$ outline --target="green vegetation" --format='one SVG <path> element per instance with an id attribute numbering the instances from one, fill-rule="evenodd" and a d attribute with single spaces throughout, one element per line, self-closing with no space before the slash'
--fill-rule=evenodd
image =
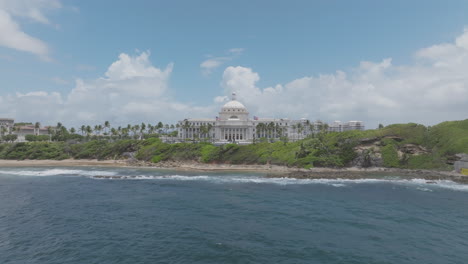
<path id="1" fill-rule="evenodd" d="M 60 142 L 56 143 L 40 142 L 33 143 L 25 143 L 5 144 L 1 145 L 0 150 L 0 158 L 5 159 L 21 160 L 28 159 L 53 159 L 58 160 L 65 159 L 69 157 L 65 151 L 64 144 Z"/>
<path id="2" fill-rule="evenodd" d="M 51 138 L 47 135 L 26 135 L 25 137 L 26 141 L 30 142 L 37 141 L 49 141 L 50 139 Z"/>
<path id="3" fill-rule="evenodd" d="M 436 149 L 442 155 L 452 155 L 458 153 L 468 153 L 468 119 L 461 121 L 454 121 L 444 122 L 432 127 L 428 127 L 429 140 L 428 145 L 432 148 Z"/>
<path id="4" fill-rule="evenodd" d="M 249 145 L 228 144 L 217 147 L 207 142 L 170 144 L 162 142 L 160 138 L 161 134 L 176 136 L 169 126 L 159 124 L 149 129 L 145 124 L 120 130 L 123 134 L 116 132 L 106 124 L 100 129 L 111 135 L 103 136 L 87 134 L 87 127 L 83 126 L 80 130 L 82 134 L 76 134 L 74 130 L 68 130 L 61 126 L 48 135 L 30 136 L 26 138 L 29 142 L 20 143 L 7 143 L 13 140 L 4 135 L 3 140 L 7 142 L 0 145 L 0 159 L 65 159 L 69 158 L 82 159 L 114 159 L 127 158 L 133 155 L 137 160 L 156 163 L 163 161 L 193 161 L 205 163 L 246 164 L 271 164 L 303 168 L 320 167 L 340 167 L 351 166 L 359 155 L 368 161 L 377 156 L 385 167 L 420 169 L 451 169 L 449 162 L 455 153 L 468 153 L 468 120 L 446 122 L 430 127 L 412 123 L 381 126 L 375 130 L 320 133 L 312 135 L 305 139 L 294 142 L 283 140 L 275 142 L 260 141 Z M 360 153 L 356 151 L 357 147 L 366 149 Z M 51 138 L 54 142 L 48 142 Z"/>
<path id="5" fill-rule="evenodd" d="M 397 148 L 396 143 L 394 140 L 385 140 L 384 146 L 382 147 L 381 152 L 383 160 L 383 165 L 386 167 L 394 167 L 392 168 L 400 167 L 400 160 L 398 156 Z"/>

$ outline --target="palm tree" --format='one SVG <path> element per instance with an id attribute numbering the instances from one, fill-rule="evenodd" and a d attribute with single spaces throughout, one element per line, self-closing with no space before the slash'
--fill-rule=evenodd
<path id="1" fill-rule="evenodd" d="M 314 124 L 310 123 L 312 124 L 309 124 L 309 128 L 310 134 L 313 138 L 315 131 L 315 129 Z"/>
<path id="2" fill-rule="evenodd" d="M 92 130 L 91 126 L 87 125 L 86 128 L 86 132 L 87 136 L 90 136 L 91 135 L 93 130 Z"/>
<path id="3" fill-rule="evenodd" d="M 40 123 L 41 122 L 36 122 L 34 126 L 34 133 L 35 135 L 39 135 Z"/>
<path id="4" fill-rule="evenodd" d="M 147 127 L 145 123 L 142 122 L 140 129 L 140 134 L 142 134 L 142 136 L 145 132 Z"/>
<path id="5" fill-rule="evenodd" d="M 58 122 L 56 128 L 54 132 L 56 133 L 61 131 L 61 130 L 63 126 L 61 122 Z"/>
<path id="6" fill-rule="evenodd" d="M 144 123 L 142 123 L 140 129 L 140 140 L 142 139 L 144 134 L 145 134 L 146 128 L 146 124 Z"/>
<path id="7" fill-rule="evenodd" d="M 185 131 L 184 136 L 185 134 L 185 139 L 187 138 L 189 129 L 191 126 L 189 121 L 187 120 L 185 120 L 184 125 L 183 123 L 182 127 Z"/>
<path id="8" fill-rule="evenodd" d="M 165 126 L 164 124 L 165 134 L 167 134 L 170 127 L 169 124 L 165 124 Z"/>
<path id="9" fill-rule="evenodd" d="M 297 127 L 296 124 L 294 124 L 292 125 L 293 135 L 297 137 L 296 132 Z"/>
<path id="10" fill-rule="evenodd" d="M 148 123 L 147 126 L 147 133 L 149 134 L 153 134 L 154 132 L 154 126 Z"/>
<path id="11" fill-rule="evenodd" d="M 261 138 L 262 136 L 262 131 L 264 128 L 264 124 L 262 123 L 258 123 L 256 126 L 256 130 L 257 138 Z"/>
<path id="12" fill-rule="evenodd" d="M 311 133 L 310 126 L 311 128 L 311 124 L 309 120 L 306 120 L 304 127 L 304 130 L 306 130 L 306 134 L 309 135 Z"/>
<path id="13" fill-rule="evenodd" d="M 158 122 L 156 129 L 157 128 L 158 129 L 158 133 L 161 133 L 161 129 L 163 128 L 163 123 L 162 122 Z"/>
<path id="14" fill-rule="evenodd" d="M 86 131 L 86 126 L 84 125 L 82 125 L 79 130 L 80 132 L 81 130 L 81 133 L 83 136 Z"/>
<path id="15" fill-rule="evenodd" d="M 324 132 L 326 133 L 328 131 L 329 125 L 328 124 L 324 124 L 323 127 Z"/>
<path id="16" fill-rule="evenodd" d="M 52 141 L 52 138 L 53 130 L 51 126 L 49 126 L 48 125 L 47 130 L 49 137 L 49 141 Z"/>
<path id="17" fill-rule="evenodd" d="M 71 134 L 75 134 L 76 131 L 75 128 L 71 127 L 73 128 L 70 128 L 70 132 Z"/>
<path id="18" fill-rule="evenodd" d="M 210 142 L 212 138 L 211 135 L 211 131 L 213 127 L 214 126 L 210 123 L 208 123 L 207 128 L 208 137 L 210 140 Z"/>
<path id="19" fill-rule="evenodd" d="M 275 128 L 275 124 L 272 122 L 270 122 L 267 126 L 268 136 L 270 139 L 271 140 L 273 136 L 273 133 Z"/>
<path id="20" fill-rule="evenodd" d="M 110 129 L 110 122 L 109 121 L 106 121 L 104 122 L 105 134 L 109 133 L 108 132 L 109 127 Z"/>
<path id="21" fill-rule="evenodd" d="M 298 139 L 302 139 L 303 137 L 302 138 L 302 133 L 304 128 L 302 124 L 300 123 L 297 124 L 298 135 Z"/>
<path id="22" fill-rule="evenodd" d="M 129 136 L 129 128 L 127 127 L 121 129 L 122 136 L 126 138 L 127 137 Z"/>
<path id="23" fill-rule="evenodd" d="M 136 125 L 132 127 L 132 131 L 134 138 L 137 134 L 137 130 L 138 132 L 140 130 L 140 126 L 138 125 Z"/>
<path id="24" fill-rule="evenodd" d="M 112 127 L 110 131 L 112 136 L 117 136 L 119 132 L 118 131 L 117 129 L 113 128 Z"/>
<path id="25" fill-rule="evenodd" d="M 206 125 L 202 124 L 199 129 L 200 129 L 200 132 L 201 138 L 205 138 L 207 133 L 208 133 L 208 129 Z"/>
<path id="26" fill-rule="evenodd" d="M 283 128 L 277 123 L 275 127 L 275 130 L 276 138 L 281 138 L 282 136 Z"/>
<path id="27" fill-rule="evenodd" d="M 0 132 L 3 137 L 7 131 L 7 128 L 4 126 L 3 125 L 0 129 Z"/>

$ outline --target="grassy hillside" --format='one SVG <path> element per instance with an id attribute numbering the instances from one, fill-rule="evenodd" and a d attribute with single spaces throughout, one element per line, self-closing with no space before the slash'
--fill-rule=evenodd
<path id="1" fill-rule="evenodd" d="M 461 121 L 454 121 L 444 122 L 432 127 L 429 127 L 429 146 L 434 149 L 438 152 L 443 155 L 452 155 L 458 153 L 468 153 L 468 119 Z"/>
<path id="2" fill-rule="evenodd" d="M 157 138 L 138 140 L 129 139 L 112 141 L 102 140 L 93 140 L 85 142 L 44 142 L 10 143 L 0 144 L 0 159 L 64 159 L 68 158 L 85 159 L 114 159 L 125 158 L 133 154 L 139 160 L 157 163 L 161 161 L 195 161 L 207 163 L 252 164 L 272 164 L 307 168 L 314 167 L 341 167 L 355 165 L 357 160 L 381 162 L 382 166 L 418 169 L 451 169 L 449 164 L 455 153 L 468 153 L 468 120 L 446 122 L 430 127 L 412 123 L 390 125 L 384 128 L 373 130 L 324 133 L 318 134 L 297 142 L 290 142 L 260 143 L 242 146 L 231 144 L 220 146 L 214 146 L 208 143 L 191 143 L 169 144 L 163 143 Z"/>

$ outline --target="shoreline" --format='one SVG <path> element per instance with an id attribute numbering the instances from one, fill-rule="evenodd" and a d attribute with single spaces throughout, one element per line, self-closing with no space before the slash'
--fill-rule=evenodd
<path id="1" fill-rule="evenodd" d="M 468 184 L 468 176 L 452 171 L 422 170 L 416 170 L 393 168 L 374 167 L 368 168 L 349 167 L 345 168 L 326 168 L 318 167 L 309 169 L 297 168 L 275 165 L 250 165 L 228 164 L 209 164 L 194 162 L 161 162 L 157 164 L 139 161 L 125 160 L 66 159 L 64 160 L 0 160 L 0 167 L 78 167 L 82 166 L 139 168 L 174 170 L 179 171 L 196 171 L 201 172 L 205 171 L 212 172 L 220 171 L 237 172 L 257 172 L 266 173 L 266 177 L 275 178 L 317 179 L 378 179 L 387 176 L 397 176 L 410 179 L 422 178 L 429 181 L 442 180 L 449 180 L 460 183 Z"/>

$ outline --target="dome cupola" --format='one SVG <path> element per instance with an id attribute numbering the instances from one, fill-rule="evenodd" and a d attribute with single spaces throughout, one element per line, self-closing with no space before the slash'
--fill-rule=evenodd
<path id="1" fill-rule="evenodd" d="M 233 91 L 231 101 L 228 102 L 222 107 L 221 112 L 224 113 L 247 113 L 247 109 L 246 108 L 243 104 L 236 100 L 236 95 Z"/>

